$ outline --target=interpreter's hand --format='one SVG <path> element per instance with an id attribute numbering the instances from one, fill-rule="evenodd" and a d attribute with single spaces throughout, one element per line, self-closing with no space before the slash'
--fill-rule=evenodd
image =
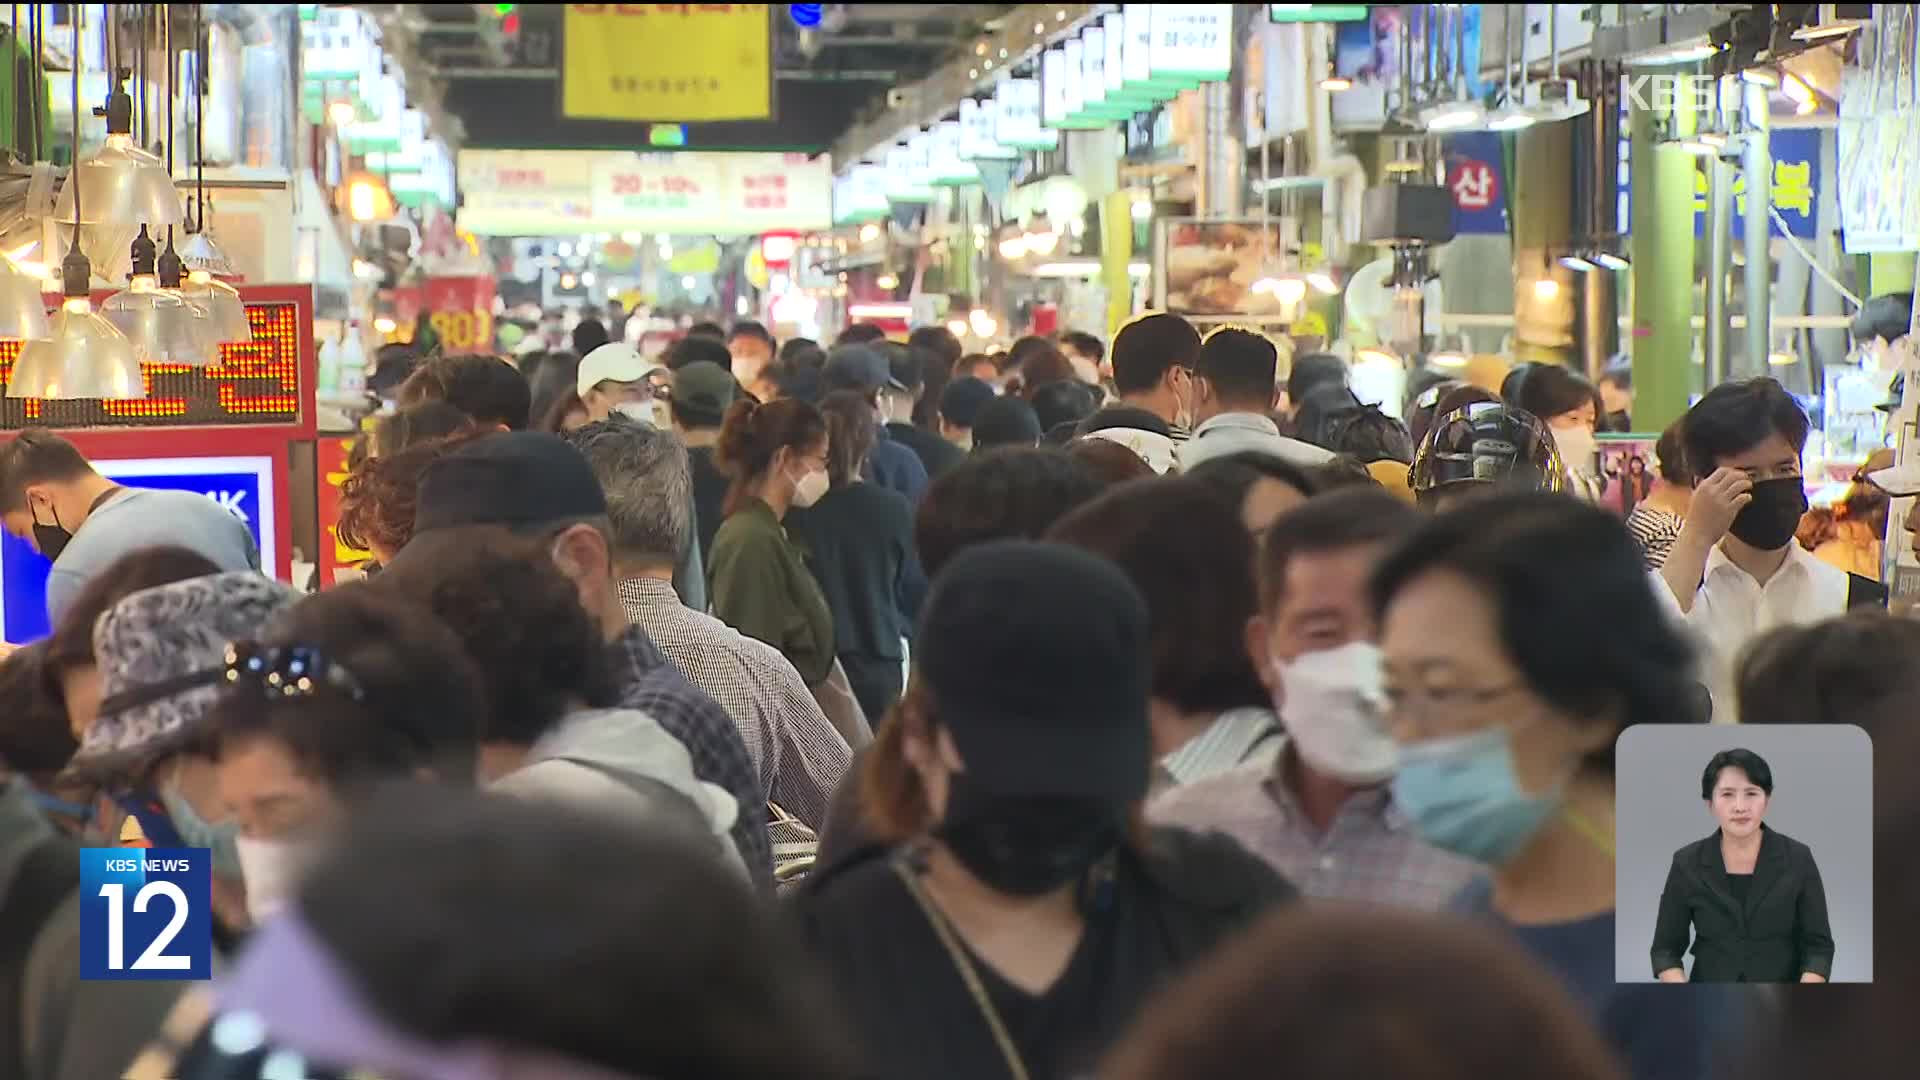
<path id="1" fill-rule="evenodd" d="M 1658 981 L 1665 983 L 1687 983 L 1687 977 L 1683 968 L 1675 967 L 1660 972 L 1657 976 Z"/>
<path id="2" fill-rule="evenodd" d="M 1804 984 L 1812 984 L 1827 983 L 1827 978 L 1816 973 L 1804 971 L 1799 981 Z"/>
<path id="3" fill-rule="evenodd" d="M 1741 470 L 1722 467 L 1698 483 L 1690 500 L 1685 526 L 1717 543 L 1727 532 L 1736 517 L 1752 500 L 1753 480 Z"/>

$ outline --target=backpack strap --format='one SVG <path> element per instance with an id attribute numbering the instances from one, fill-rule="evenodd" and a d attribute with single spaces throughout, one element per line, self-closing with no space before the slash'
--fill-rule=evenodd
<path id="1" fill-rule="evenodd" d="M 0 904 L 0 1050 L 19 1054 L 18 1062 L 3 1062 L 7 1075 L 28 1076 L 24 1027 L 25 983 L 28 957 L 51 913 L 77 890 L 80 870 L 78 849 L 64 836 L 50 836 L 28 853 Z"/>

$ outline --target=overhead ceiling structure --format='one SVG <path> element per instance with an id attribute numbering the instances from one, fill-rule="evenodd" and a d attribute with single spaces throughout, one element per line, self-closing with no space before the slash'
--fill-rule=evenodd
<path id="1" fill-rule="evenodd" d="M 915 83 L 970 48 L 1016 5 L 1006 4 L 823 4 L 819 28 L 802 30 L 789 15 L 787 4 L 772 7 L 776 77 L 775 114 L 772 120 L 688 125 L 687 148 L 822 152 L 858 120 L 886 109 L 890 90 Z M 422 83 L 430 84 L 447 113 L 460 120 L 461 145 L 477 148 L 630 149 L 647 146 L 646 124 L 561 117 L 559 101 L 563 5 L 518 4 L 506 33 L 498 4 L 361 4 L 382 26 L 388 52 L 407 67 L 409 95 Z M 644 54 L 633 57 L 634 71 L 643 73 L 649 60 Z"/>

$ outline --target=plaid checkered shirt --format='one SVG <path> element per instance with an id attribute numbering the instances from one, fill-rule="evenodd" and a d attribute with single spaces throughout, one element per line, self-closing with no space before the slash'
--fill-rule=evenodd
<path id="1" fill-rule="evenodd" d="M 1147 806 L 1151 823 L 1226 834 L 1273 867 L 1306 896 L 1319 900 L 1355 901 L 1430 911 L 1441 911 L 1480 873 L 1476 864 L 1422 842 L 1396 806 L 1386 785 L 1352 794 L 1324 833 L 1315 826 L 1284 781 L 1279 766 L 1271 764 L 1247 766 L 1171 790 Z"/>
<path id="2" fill-rule="evenodd" d="M 763 798 L 779 805 L 816 831 L 822 826 L 832 793 L 849 766 L 852 753 L 791 664 L 776 648 L 737 632 L 715 617 L 686 608 L 669 582 L 640 577 L 620 583 L 621 597 L 627 616 L 692 684 L 715 699 L 733 720 L 756 767 Z"/>
<path id="3" fill-rule="evenodd" d="M 612 646 L 621 707 L 642 710 L 686 746 L 697 778 L 726 790 L 738 803 L 738 818 L 731 834 L 753 878 L 764 890 L 772 887 L 772 858 L 765 803 L 750 758 L 739 732 L 722 707 L 686 679 L 638 626 L 633 626 Z"/>

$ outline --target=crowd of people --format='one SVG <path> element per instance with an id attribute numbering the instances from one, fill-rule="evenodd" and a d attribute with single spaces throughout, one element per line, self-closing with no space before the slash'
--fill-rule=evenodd
<path id="1" fill-rule="evenodd" d="M 1600 505 L 1595 430 L 1627 426 L 1629 380 L 1528 365 L 1492 389 L 1422 372 L 1398 418 L 1357 394 L 1338 356 L 1283 356 L 1263 334 L 1151 314 L 1104 341 L 1078 332 L 975 355 L 937 326 L 897 343 L 860 324 L 831 344 L 777 340 L 757 323 L 697 328 L 655 362 L 586 321 L 568 353 L 415 358 L 357 452 L 342 498 L 340 538 L 373 553 L 364 579 L 305 594 L 263 576 L 250 541 L 214 504 L 112 485 L 58 434 L 31 430 L 0 446 L 0 517 L 54 563 L 53 635 L 0 660 L 0 1075 L 46 1080 L 115 1076 L 915 1078 L 1567 1077 L 1579 1080 L 1901 1075 L 1919 991 L 1905 928 L 1882 922 L 1879 986 L 1814 992 L 1615 983 L 1614 742 L 1630 724 L 1856 723 L 1875 738 L 1879 911 L 1920 904 L 1920 876 L 1897 854 L 1920 839 L 1920 809 L 1903 767 L 1919 759 L 1920 622 L 1895 616 L 1868 560 L 1838 563 L 1802 542 L 1808 417 L 1770 378 L 1716 386 L 1661 438 L 1648 491 L 1628 515 Z M 211 848 L 218 974 L 211 986 L 78 980 L 77 846 L 84 844 Z M 1835 517 L 1871 530 L 1904 482 L 1874 465 Z"/>

